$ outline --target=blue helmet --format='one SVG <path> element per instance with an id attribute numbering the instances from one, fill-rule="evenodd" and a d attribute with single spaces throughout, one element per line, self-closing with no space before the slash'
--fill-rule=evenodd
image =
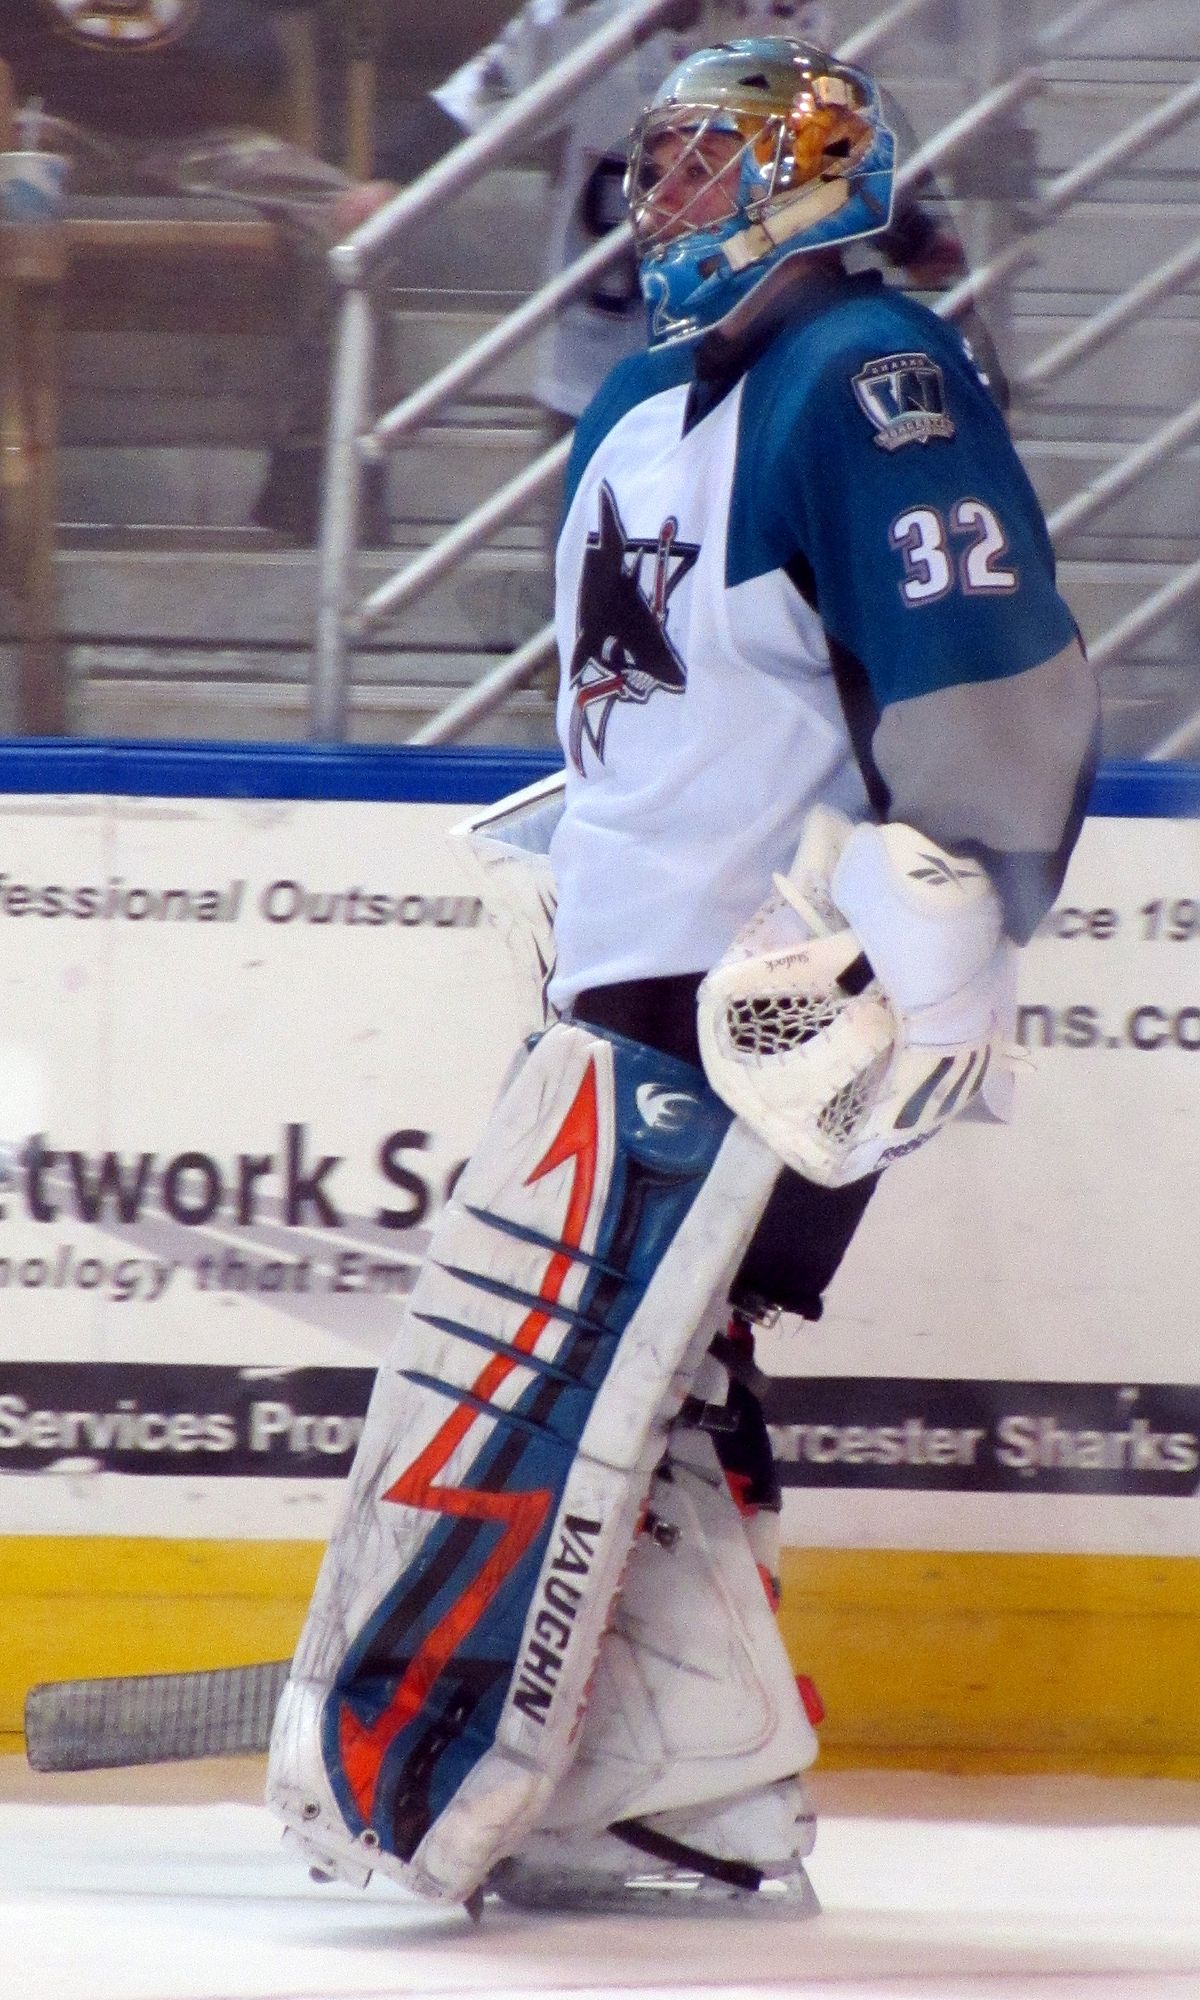
<path id="1" fill-rule="evenodd" d="M 784 259 L 877 233 L 888 226 L 893 196 L 895 142 L 882 114 L 878 91 L 869 75 L 807 43 L 781 38 L 753 38 L 722 44 L 690 55 L 667 77 L 632 134 L 626 185 L 654 346 L 689 336 L 718 322 Z"/>

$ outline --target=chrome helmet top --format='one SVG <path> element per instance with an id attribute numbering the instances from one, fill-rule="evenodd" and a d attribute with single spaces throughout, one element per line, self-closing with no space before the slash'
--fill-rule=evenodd
<path id="1" fill-rule="evenodd" d="M 869 75 L 808 43 L 781 38 L 754 38 L 718 45 L 689 56 L 666 78 L 632 134 L 626 185 L 653 345 L 684 338 L 716 323 L 785 258 L 880 232 L 890 220 L 895 160 L 894 136 L 884 121 L 877 89 Z"/>

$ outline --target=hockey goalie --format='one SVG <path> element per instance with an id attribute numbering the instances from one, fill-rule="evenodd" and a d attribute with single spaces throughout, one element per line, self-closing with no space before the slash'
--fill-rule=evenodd
<path id="1" fill-rule="evenodd" d="M 753 1322 L 769 1309 L 813 1318 L 879 1180 L 972 1104 L 1000 1108 L 1007 1076 L 1014 958 L 1058 890 L 1080 822 L 1094 754 L 1096 698 L 1037 503 L 961 337 L 923 306 L 845 268 L 845 246 L 887 226 L 895 153 L 870 76 L 804 43 L 763 38 L 702 50 L 668 77 L 632 136 L 627 186 L 651 331 L 647 352 L 620 364 L 579 424 L 556 568 L 564 775 L 479 816 L 470 835 L 547 1005 L 445 1210 L 387 1356 L 273 1733 L 268 1796 L 315 1870 L 355 1882 L 379 1870 L 435 1902 L 475 1904 L 484 1891 L 533 1907 L 623 1907 L 679 1898 L 809 1911 L 813 1819 L 803 1782 L 817 1739 L 774 1620 L 778 1499 L 754 1358 Z"/>

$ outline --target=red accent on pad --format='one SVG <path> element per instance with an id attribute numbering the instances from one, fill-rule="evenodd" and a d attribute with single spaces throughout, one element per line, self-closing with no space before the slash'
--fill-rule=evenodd
<path id="1" fill-rule="evenodd" d="M 808 1720 L 815 1729 L 825 1720 L 826 1711 L 823 1701 L 815 1684 L 809 1676 L 799 1673 L 795 1678 L 798 1692 Z"/>
<path id="2" fill-rule="evenodd" d="M 728 1489 L 740 1515 L 744 1518 L 755 1518 L 761 1510 L 758 1504 L 749 1500 L 748 1495 L 753 1481 L 749 1474 L 726 1469 L 724 1475 Z"/>

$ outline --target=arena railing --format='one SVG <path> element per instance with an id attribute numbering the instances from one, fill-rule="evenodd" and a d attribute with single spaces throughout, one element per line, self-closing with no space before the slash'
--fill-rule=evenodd
<path id="1" fill-rule="evenodd" d="M 620 226 L 399 405 L 371 423 L 368 403 L 375 339 L 373 287 L 404 231 L 520 147 L 547 120 L 659 26 L 674 0 L 641 0 L 619 22 L 597 33 L 472 138 L 466 140 L 331 254 L 334 271 L 344 290 L 335 371 L 322 523 L 318 605 L 310 693 L 309 735 L 316 741 L 342 741 L 346 732 L 350 654 L 354 644 L 404 610 L 560 478 L 569 452 L 569 439 L 556 444 L 357 605 L 351 601 L 361 467 L 381 457 L 545 325 L 629 248 L 631 230 Z M 1028 207 L 1011 239 L 939 302 L 938 311 L 953 318 L 1012 278 L 1030 258 L 1031 238 L 1116 169 L 1174 132 L 1200 109 L 1199 77 L 1060 176 Z M 1040 65 L 1084 23 L 1112 10 L 1116 0 L 1078 0 L 1025 47 L 1011 22 L 1008 37 L 1009 72 L 905 162 L 896 178 L 901 192 L 934 171 L 1041 87 Z M 1192 272 L 1200 258 L 1200 240 L 1153 271 L 1082 329 L 1045 352 L 1018 377 L 1016 386 L 1031 393 L 1083 355 L 1094 351 Z M 532 679 L 554 653 L 554 631 L 549 624 L 415 733 L 412 743 L 453 742 Z M 1200 423 L 1195 405 L 1073 497 L 1050 519 L 1051 533 L 1072 530 L 1185 445 Z M 1172 617 L 1200 585 L 1188 569 L 1125 617 L 1089 649 L 1099 666 Z M 846 58 L 862 57 L 920 12 L 930 0 L 898 0 L 840 46 Z"/>
<path id="2" fill-rule="evenodd" d="M 991 261 L 948 293 L 937 308 L 951 318 L 1010 278 L 1030 256 L 1033 237 L 1121 167 L 1190 122 L 1200 111 L 1200 74 L 1049 184 L 1028 215 L 1026 230 Z M 1057 375 L 1100 348 L 1200 269 L 1200 237 L 1144 275 L 1137 283 L 1073 333 L 1046 350 L 1013 378 L 1013 391 L 1033 396 Z M 1199 398 L 1050 514 L 1047 525 L 1056 545 L 1155 470 L 1177 457 L 1200 432 Z M 1200 592 L 1200 561 L 1186 566 L 1088 644 L 1088 654 L 1096 670 L 1114 664 L 1178 615 Z M 1169 761 L 1200 743 L 1200 710 L 1144 753 L 1149 761 Z"/>
<path id="3" fill-rule="evenodd" d="M 649 35 L 671 10 L 675 0 L 636 0 L 621 19 L 596 32 L 475 134 L 469 136 L 330 253 L 331 272 L 343 291 L 336 342 L 322 505 L 316 626 L 309 694 L 309 736 L 316 741 L 341 741 L 346 733 L 353 559 L 357 538 L 362 469 L 372 445 L 371 386 L 377 339 L 375 285 L 408 229 L 472 185 L 486 169 L 498 165 Z"/>
<path id="4" fill-rule="evenodd" d="M 569 437 L 549 448 L 527 468 L 388 583 L 367 598 L 348 626 L 353 637 L 360 637 L 407 606 L 523 510 L 529 500 L 558 480 L 571 450 Z M 555 628 L 548 623 L 516 652 L 420 728 L 409 740 L 415 744 L 436 745 L 454 741 L 530 681 L 554 654 Z M 1017 106 L 1037 85 L 1033 72 L 1022 72 L 994 90 L 920 150 L 896 174 L 897 191 L 902 193 L 947 161 L 970 137 Z M 621 250 L 633 240 L 627 224 L 618 233 Z M 862 53 L 863 31 L 854 52 Z M 850 54 L 849 43 L 840 53 Z"/>

